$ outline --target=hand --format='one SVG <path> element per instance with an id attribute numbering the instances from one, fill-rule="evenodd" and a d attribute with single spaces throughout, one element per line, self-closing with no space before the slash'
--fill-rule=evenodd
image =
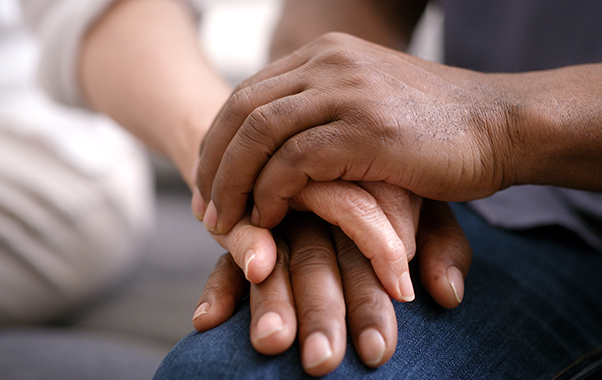
<path id="1" fill-rule="evenodd" d="M 304 189 L 294 197 L 293 208 L 304 211 L 313 211 L 324 220 L 341 227 L 344 232 L 355 241 L 362 253 L 371 260 L 375 272 L 390 296 L 399 301 L 412 301 L 414 297 L 414 290 L 410 279 L 408 263 L 416 251 L 415 238 L 422 198 L 398 187 L 381 182 L 361 182 L 357 184 L 343 181 L 317 182 L 310 181 Z M 248 212 L 227 235 L 214 235 L 215 239 L 232 253 L 235 260 L 244 271 L 250 281 L 258 284 L 270 273 L 276 258 L 275 246 L 266 230 L 251 225 Z M 197 190 L 193 199 L 193 209 L 199 215 L 202 201 Z"/>
<path id="2" fill-rule="evenodd" d="M 510 165 L 511 139 L 505 133 L 510 125 L 505 117 L 509 113 L 493 86 L 492 76 L 431 63 L 342 34 L 328 34 L 270 66 L 239 86 L 219 114 L 203 142 L 198 170 L 199 188 L 204 199 L 211 202 L 216 214 L 211 227 L 215 233 L 225 233 L 242 215 L 248 196 L 252 192 L 256 209 L 254 222 L 263 227 L 275 226 L 286 214 L 291 200 L 310 180 L 386 181 L 429 199 L 460 201 L 487 196 L 514 182 L 513 174 L 506 165 Z"/>
<path id="3" fill-rule="evenodd" d="M 250 293 L 251 315 L 250 339 L 255 349 L 264 354 L 273 355 L 283 352 L 293 343 L 298 331 L 303 365 L 306 372 L 314 376 L 323 375 L 335 369 L 344 357 L 346 338 L 345 319 L 360 359 L 368 366 L 376 367 L 385 363 L 394 352 L 397 338 L 396 319 L 389 298 L 366 260 L 355 245 L 336 227 L 332 228 L 333 244 L 328 226 L 318 219 L 307 214 L 296 214 L 288 217 L 284 225 L 278 228 L 284 238 L 277 238 L 279 256 L 275 269 L 265 281 L 257 285 L 251 285 Z M 435 300 L 445 307 L 457 307 L 463 296 L 463 280 L 470 264 L 471 251 L 462 232 L 445 204 L 429 201 L 422 211 L 431 218 L 431 222 L 425 224 L 420 236 L 420 270 L 423 283 Z M 236 304 L 248 291 L 248 284 L 230 254 L 223 256 L 210 276 L 196 309 L 193 321 L 196 330 L 205 331 L 224 322 L 233 314 Z"/>
<path id="4" fill-rule="evenodd" d="M 347 336 L 345 316 L 349 308 L 349 322 L 356 321 L 354 334 L 357 340 L 363 330 L 370 329 L 357 347 L 364 362 L 373 366 L 381 365 L 389 359 L 395 348 L 397 335 L 395 316 L 390 299 L 377 279 L 368 262 L 356 249 L 346 257 L 341 256 L 339 265 L 328 225 L 307 213 L 290 216 L 283 229 L 287 239 L 277 239 L 279 256 L 275 269 L 265 281 L 250 288 L 251 320 L 250 338 L 254 347 L 263 354 L 274 355 L 282 352 L 292 345 L 298 333 L 301 346 L 302 364 L 308 373 L 315 376 L 323 375 L 335 369 L 344 357 Z M 244 290 L 242 274 L 233 263 L 230 256 L 224 256 L 209 279 L 195 315 L 194 326 L 201 331 L 208 329 L 224 321 L 232 314 L 235 304 L 234 300 L 242 296 Z M 346 307 L 343 289 L 348 294 L 353 294 L 357 304 L 352 308 Z M 354 277 L 342 278 L 338 266 L 354 272 Z"/>

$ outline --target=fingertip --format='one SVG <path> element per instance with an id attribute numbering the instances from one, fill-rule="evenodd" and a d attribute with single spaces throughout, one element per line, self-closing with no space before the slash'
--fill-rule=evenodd
<path id="1" fill-rule="evenodd" d="M 284 322 L 281 316 L 277 312 L 271 311 L 261 316 L 258 321 L 256 327 L 256 340 L 262 340 L 267 338 L 278 332 L 284 331 Z"/>
<path id="2" fill-rule="evenodd" d="M 251 216 L 251 223 L 255 226 L 267 229 L 273 229 L 282 222 L 289 212 L 289 203 L 288 199 L 281 199 L 281 200 L 266 202 L 260 204 L 261 200 L 256 200 L 256 204 L 253 208 Z"/>
<path id="3" fill-rule="evenodd" d="M 203 221 L 203 219 L 205 212 L 205 203 L 199 190 L 196 186 L 193 191 L 191 203 L 191 208 L 192 212 L 196 219 L 200 220 L 198 221 Z"/>
<path id="4" fill-rule="evenodd" d="M 447 270 L 446 275 L 447 273 L 447 281 L 454 297 L 457 302 L 457 306 L 462 302 L 464 295 L 464 277 L 461 272 L 460 269 L 455 266 L 450 266 Z"/>
<path id="5" fill-rule="evenodd" d="M 246 277 L 248 281 L 255 283 L 249 279 L 251 278 L 249 269 L 251 262 L 255 259 L 256 255 L 255 250 L 252 248 L 245 253 L 244 269 L 245 277 Z"/>
<path id="6" fill-rule="evenodd" d="M 197 331 L 202 332 L 207 330 L 211 328 L 206 322 L 204 317 L 209 314 L 211 306 L 208 302 L 204 301 L 197 308 L 193 314 L 192 322 L 194 327 Z"/>
<path id="7" fill-rule="evenodd" d="M 217 229 L 218 220 L 217 209 L 212 199 L 208 205 L 204 214 L 201 220 L 202 220 L 207 230 L 213 234 L 217 234 L 216 227 Z"/>
<path id="8" fill-rule="evenodd" d="M 276 355 L 281 353 L 288 349 L 294 342 L 296 330 L 295 326 L 288 326 L 283 317 L 277 312 L 273 311 L 269 311 L 260 317 L 251 333 L 251 339 L 253 347 L 259 352 L 265 355 Z"/>
<path id="9" fill-rule="evenodd" d="M 392 298 L 400 302 L 412 302 L 415 298 L 415 294 L 407 263 L 401 265 L 394 265 L 392 262 L 383 260 L 381 257 L 376 257 L 371 260 L 371 263 L 375 273 L 388 294 Z"/>
<path id="10" fill-rule="evenodd" d="M 464 277 L 459 269 L 455 266 L 451 266 L 440 271 L 438 275 L 433 275 L 430 277 L 423 278 L 423 283 L 428 292 L 439 305 L 447 309 L 452 309 L 458 307 L 463 300 L 465 288 L 464 281 Z"/>
<path id="11" fill-rule="evenodd" d="M 314 332 L 307 337 L 304 342 L 301 355 L 302 364 L 306 372 L 313 376 L 320 376 L 324 375 L 333 369 L 326 367 L 327 361 L 332 358 L 334 354 L 330 342 L 325 334 L 321 332 Z"/>
<path id="12" fill-rule="evenodd" d="M 261 248 L 250 248 L 245 254 L 244 269 L 245 276 L 248 281 L 255 284 L 258 284 L 264 281 L 272 272 L 275 266 L 277 254 L 269 249 Z"/>
<path id="13" fill-rule="evenodd" d="M 193 321 L 197 320 L 200 317 L 209 313 L 210 305 L 208 302 L 202 302 L 195 311 L 193 317 Z"/>
<path id="14" fill-rule="evenodd" d="M 399 284 L 400 298 L 405 302 L 412 302 L 415 298 L 415 294 L 414 290 L 409 271 L 405 270 L 402 274 L 399 280 Z"/>
<path id="15" fill-rule="evenodd" d="M 370 367 L 377 367 L 383 364 L 383 361 L 386 349 L 386 342 L 381 333 L 376 328 L 366 328 L 358 337 L 358 353 L 364 364 Z"/>
<path id="16" fill-rule="evenodd" d="M 251 217 L 251 224 L 255 226 L 260 226 L 260 220 L 259 213 L 257 207 L 258 206 L 254 206 L 252 210 Z"/>

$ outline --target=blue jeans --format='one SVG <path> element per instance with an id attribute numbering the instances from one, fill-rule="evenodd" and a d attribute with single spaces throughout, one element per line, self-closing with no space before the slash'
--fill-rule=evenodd
<path id="1" fill-rule="evenodd" d="M 396 352 L 390 361 L 378 369 L 371 369 L 361 364 L 349 339 L 345 360 L 327 379 L 514 379 L 585 379 L 593 369 L 602 367 L 602 254 L 586 246 L 570 232 L 556 227 L 537 228 L 527 231 L 507 231 L 491 227 L 464 205 L 454 205 L 454 210 L 473 248 L 474 260 L 467 279 L 464 301 L 456 310 L 446 310 L 435 304 L 416 282 L 416 301 L 407 304 L 395 302 L 399 334 Z M 213 330 L 203 333 L 190 333 L 167 355 L 155 376 L 155 380 L 176 379 L 301 379 L 310 378 L 302 372 L 298 343 L 279 356 L 269 357 L 256 353 L 249 342 L 250 312 L 248 302 L 241 306 L 230 320 Z"/>

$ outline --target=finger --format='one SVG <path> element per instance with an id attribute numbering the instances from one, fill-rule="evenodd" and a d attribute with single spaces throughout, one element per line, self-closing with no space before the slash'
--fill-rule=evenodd
<path id="1" fill-rule="evenodd" d="M 221 222 L 218 223 L 215 203 L 212 202 L 212 188 L 215 175 L 220 166 L 227 148 L 232 139 L 252 112 L 256 109 L 273 100 L 289 96 L 302 91 L 305 81 L 302 77 L 294 76 L 294 79 L 283 80 L 279 78 L 270 78 L 256 84 L 236 90 L 224 105 L 201 143 L 200 159 L 197 168 L 196 177 L 197 185 L 206 206 L 203 221 L 210 232 L 222 234 L 228 232 L 221 227 Z M 237 185 L 232 191 L 228 191 L 228 194 L 236 194 L 237 200 L 246 197 L 248 189 L 239 194 L 241 185 Z M 245 201 L 239 205 L 239 219 L 244 211 Z M 258 148 L 255 154 L 260 156 L 264 154 L 262 149 Z M 229 181 L 237 181 L 239 176 L 229 176 Z M 251 187 L 255 178 L 249 178 L 247 187 Z M 249 173 L 245 172 L 245 177 L 249 177 Z"/>
<path id="2" fill-rule="evenodd" d="M 217 115 L 208 132 L 200 144 L 200 156 L 196 169 L 196 182 L 203 200 L 203 206 L 200 211 L 201 221 L 206 212 L 205 208 L 211 205 L 211 191 L 215 175 L 230 142 L 244 122 L 255 109 L 272 101 L 286 97 L 300 92 L 306 87 L 306 81 L 304 75 L 288 75 L 285 79 L 281 76 L 296 69 L 305 63 L 307 55 L 304 48 L 271 64 L 239 85 Z M 235 194 L 239 207 L 230 218 L 225 218 L 228 223 L 227 228 L 222 226 L 213 215 L 217 209 L 214 203 L 205 226 L 212 232 L 222 234 L 227 232 L 232 226 L 231 219 L 239 220 L 247 194 L 251 190 L 241 191 L 237 188 L 231 191 L 230 195 Z M 249 178 L 249 182 L 251 185 L 255 178 Z"/>
<path id="3" fill-rule="evenodd" d="M 414 292 L 409 273 L 408 262 L 404 245 L 385 214 L 376 201 L 373 196 L 355 184 L 343 181 L 318 182 L 310 181 L 301 192 L 294 197 L 295 206 L 300 205 L 314 212 L 319 216 L 330 223 L 339 226 L 347 236 L 351 238 L 366 257 L 370 259 L 375 272 L 390 296 L 400 301 L 408 302 L 414 300 Z"/>
<path id="4" fill-rule="evenodd" d="M 235 262 L 230 254 L 225 254 L 219 260 L 210 275 L 193 315 L 193 325 L 195 329 L 201 332 L 206 331 L 219 325 L 231 317 L 237 304 L 248 291 L 248 282 L 246 281 L 242 272 Z"/>
<path id="5" fill-rule="evenodd" d="M 221 246 L 230 251 L 233 258 L 239 267 L 243 270 L 247 280 L 253 283 L 259 283 L 266 279 L 273 269 L 275 265 L 277 256 L 277 251 L 273 236 L 269 230 L 251 225 L 250 220 L 250 216 L 246 214 L 227 235 L 213 235 L 213 237 Z"/>
<path id="6" fill-rule="evenodd" d="M 259 172 L 274 153 L 288 138 L 308 128 L 328 122 L 336 112 L 336 108 L 327 101 L 327 95 L 308 88 L 301 93 L 283 97 L 260 106 L 250 112 L 223 153 L 223 157 L 215 174 L 211 194 L 212 205 L 210 218 L 205 218 L 206 226 L 219 234 L 228 231 L 240 218 Z M 292 72 L 281 81 L 294 82 L 303 82 L 306 77 L 301 69 L 300 73 Z M 286 203 L 281 206 L 279 215 L 275 217 L 278 222 L 283 219 L 288 208 Z M 260 220 L 253 220 L 253 224 L 260 225 Z M 236 171 L 245 175 L 231 175 Z M 250 94 L 245 97 L 254 96 Z"/>
<path id="7" fill-rule="evenodd" d="M 312 376 L 322 376 L 334 370 L 341 362 L 345 354 L 346 340 L 345 307 L 341 279 L 336 257 L 328 225 L 309 213 L 296 213 L 285 220 L 284 230 L 291 252 L 289 267 L 298 319 L 298 334 L 301 351 L 301 360 L 304 370 Z M 305 230 L 300 234 L 294 231 Z"/>
<path id="8" fill-rule="evenodd" d="M 421 280 L 425 288 L 437 303 L 446 308 L 454 308 L 460 304 L 464 295 L 464 282 L 472 260 L 472 252 L 467 239 L 448 205 L 443 202 L 429 201 L 425 200 L 421 216 L 417 240 L 419 255 L 419 266 Z"/>
<path id="9" fill-rule="evenodd" d="M 372 195 L 384 213 L 403 243 L 406 251 L 408 262 L 412 260 L 416 252 L 416 241 L 415 237 L 418 226 L 420 212 L 422 204 L 422 198 L 407 190 L 384 182 L 363 182 L 357 182 L 357 184 Z"/>
<path id="10" fill-rule="evenodd" d="M 228 102 L 221 109 L 211 127 L 206 138 L 201 142 L 200 155 L 213 161 L 203 160 L 207 167 L 202 169 L 210 171 L 212 166 L 214 175 L 221 159 L 223 152 L 238 129 L 253 110 L 258 107 L 285 96 L 299 93 L 305 86 L 306 81 L 292 82 L 289 77 L 285 81 L 282 76 L 303 66 L 315 55 L 316 51 L 323 51 L 323 44 L 339 45 L 339 41 L 333 41 L 327 35 L 300 48 L 294 52 L 271 63 L 254 75 L 243 81 L 237 86 Z M 209 199 L 212 177 L 211 175 L 209 183 L 202 181 L 206 177 L 199 177 L 199 182 L 203 182 L 203 186 L 199 185 L 204 199 Z M 219 155 L 210 154 L 218 151 Z"/>
<path id="11" fill-rule="evenodd" d="M 252 284 L 250 290 L 251 325 L 250 332 L 250 337 L 253 347 L 259 352 L 266 355 L 275 355 L 283 352 L 291 346 L 295 339 L 297 332 L 297 322 L 291 285 L 289 275 L 288 267 L 289 249 L 283 241 L 278 238 L 278 259 L 274 269 L 267 279 L 259 284 Z"/>
<path id="12" fill-rule="evenodd" d="M 301 191 L 309 180 L 323 182 L 341 179 L 348 181 L 385 181 L 394 184 L 397 179 L 380 173 L 400 173 L 399 164 L 395 162 L 396 152 L 388 152 L 386 141 L 391 139 L 384 136 L 361 136 L 357 128 L 353 128 L 344 120 L 336 120 L 327 124 L 308 129 L 287 139 L 270 158 L 257 177 L 253 190 L 254 208 L 253 213 L 258 215 L 251 220 L 258 226 L 267 227 L 279 221 L 288 209 L 289 200 Z"/>
<path id="13" fill-rule="evenodd" d="M 347 322 L 357 353 L 364 364 L 371 367 L 377 367 L 388 361 L 394 353 L 397 342 L 397 325 L 395 312 L 389 297 L 376 276 L 368 261 L 361 253 L 355 244 L 337 227 L 332 228 L 338 257 L 345 297 L 347 313 Z"/>
<path id="14" fill-rule="evenodd" d="M 341 103 L 333 101 L 333 97 L 309 85 L 311 81 L 319 83 L 330 78 L 325 67 L 347 66 L 350 58 L 345 54 L 329 53 L 339 48 L 343 42 L 357 39 L 337 33 L 330 33 L 319 38 L 290 55 L 275 62 L 240 85 L 223 107 L 201 144 L 201 163 L 198 167 L 198 185 L 210 211 L 204 219 L 209 231 L 219 234 L 226 233 L 243 214 L 244 206 L 258 173 L 272 153 L 287 139 L 300 131 L 335 119 L 340 112 Z M 325 72 L 327 76 L 321 79 L 315 79 L 316 73 Z"/>

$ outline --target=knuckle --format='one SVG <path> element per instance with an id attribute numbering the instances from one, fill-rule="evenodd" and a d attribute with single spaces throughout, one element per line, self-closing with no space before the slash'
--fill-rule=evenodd
<path id="1" fill-rule="evenodd" d="M 445 226 L 429 232 L 424 240 L 431 244 L 435 244 L 438 249 L 442 252 L 446 252 L 462 265 L 468 266 L 472 260 L 472 251 L 469 243 L 460 226 Z M 418 248 L 422 248 L 423 244 Z"/>
<path id="2" fill-rule="evenodd" d="M 271 153 L 272 150 L 276 148 L 278 136 L 286 133 L 285 128 L 289 128 L 293 126 L 293 120 L 289 117 L 294 114 L 298 106 L 298 102 L 290 98 L 281 98 L 256 108 L 248 115 L 239 132 L 241 143 L 251 146 L 255 149 L 257 144 L 267 147 L 267 153 Z"/>
<path id="3" fill-rule="evenodd" d="M 280 245 L 278 245 L 277 250 L 277 254 L 275 267 L 281 268 L 288 271 L 289 266 L 290 252 L 289 248 L 286 246 L 284 247 Z"/>
<path id="4" fill-rule="evenodd" d="M 376 199 L 370 194 L 355 187 L 348 187 L 341 191 L 340 198 L 345 212 L 362 217 L 373 217 L 377 210 Z"/>
<path id="5" fill-rule="evenodd" d="M 219 270 L 229 269 L 235 266 L 236 266 L 236 264 L 234 260 L 232 255 L 229 253 L 225 253 L 220 256 L 220 257 L 217 262 L 215 268 Z"/>
<path id="6" fill-rule="evenodd" d="M 246 87 L 234 92 L 227 101 L 224 106 L 224 110 L 223 114 L 226 121 L 230 121 L 237 120 L 243 115 L 247 115 L 251 110 L 252 104 L 251 97 L 249 93 L 249 89 L 250 88 Z"/>
<path id="7" fill-rule="evenodd" d="M 353 50 L 348 48 L 342 47 L 337 47 L 320 56 L 316 61 L 316 62 L 326 66 L 334 66 L 338 68 L 343 68 L 348 69 L 360 66 L 366 61 L 362 58 L 360 54 Z M 356 77 L 356 75 L 348 75 L 351 77 Z"/>
<path id="8" fill-rule="evenodd" d="M 288 140 L 280 147 L 279 152 L 281 160 L 288 165 L 292 167 L 299 167 L 306 157 L 306 151 L 305 146 L 301 139 L 294 137 Z"/>
<path id="9" fill-rule="evenodd" d="M 215 272 L 225 274 L 229 272 L 234 272 L 240 270 L 240 269 L 231 253 L 224 253 L 219 259 L 215 267 Z"/>
<path id="10" fill-rule="evenodd" d="M 204 292 L 215 293 L 220 293 L 225 291 L 229 286 L 231 279 L 229 274 L 239 270 L 238 267 L 232 258 L 230 254 L 224 254 L 218 261 L 209 279 L 206 284 Z"/>
<path id="11" fill-rule="evenodd" d="M 334 31 L 325 33 L 316 39 L 316 43 L 322 45 L 328 45 L 339 46 L 344 43 L 351 39 L 351 36 L 345 33 Z"/>
<path id="12" fill-rule="evenodd" d="M 240 144 L 249 149 L 256 149 L 256 145 L 258 144 L 262 146 L 271 145 L 267 142 L 271 140 L 272 132 L 271 134 L 269 111 L 266 115 L 266 105 L 255 109 L 249 114 L 239 131 L 238 139 Z"/>
<path id="13" fill-rule="evenodd" d="M 333 249 L 325 244 L 322 244 L 318 242 L 307 241 L 299 244 L 295 249 L 289 260 L 289 267 L 291 271 L 297 273 L 301 272 L 306 273 L 310 273 L 315 270 L 322 270 L 325 263 L 330 263 L 334 262 L 334 254 Z"/>
<path id="14" fill-rule="evenodd" d="M 351 239 L 345 238 L 346 239 L 341 239 L 337 241 L 337 254 L 339 262 L 352 262 L 357 259 L 359 253 L 356 245 Z"/>
<path id="15" fill-rule="evenodd" d="M 345 307 L 344 302 L 332 302 L 332 300 L 327 299 L 316 294 L 316 298 L 320 298 L 320 302 L 312 302 L 311 304 L 297 310 L 299 324 L 306 326 L 307 330 L 343 331 L 345 327 Z"/>
<path id="16" fill-rule="evenodd" d="M 381 313 L 375 312 L 383 309 L 383 300 L 376 291 L 374 292 L 364 292 L 356 294 L 352 297 L 347 297 L 347 311 L 349 315 L 362 315 L 365 317 L 374 317 Z M 365 289 L 371 287 L 371 283 L 364 280 L 353 280 L 356 281 L 355 286 Z M 381 290 L 380 296 L 385 292 Z"/>

